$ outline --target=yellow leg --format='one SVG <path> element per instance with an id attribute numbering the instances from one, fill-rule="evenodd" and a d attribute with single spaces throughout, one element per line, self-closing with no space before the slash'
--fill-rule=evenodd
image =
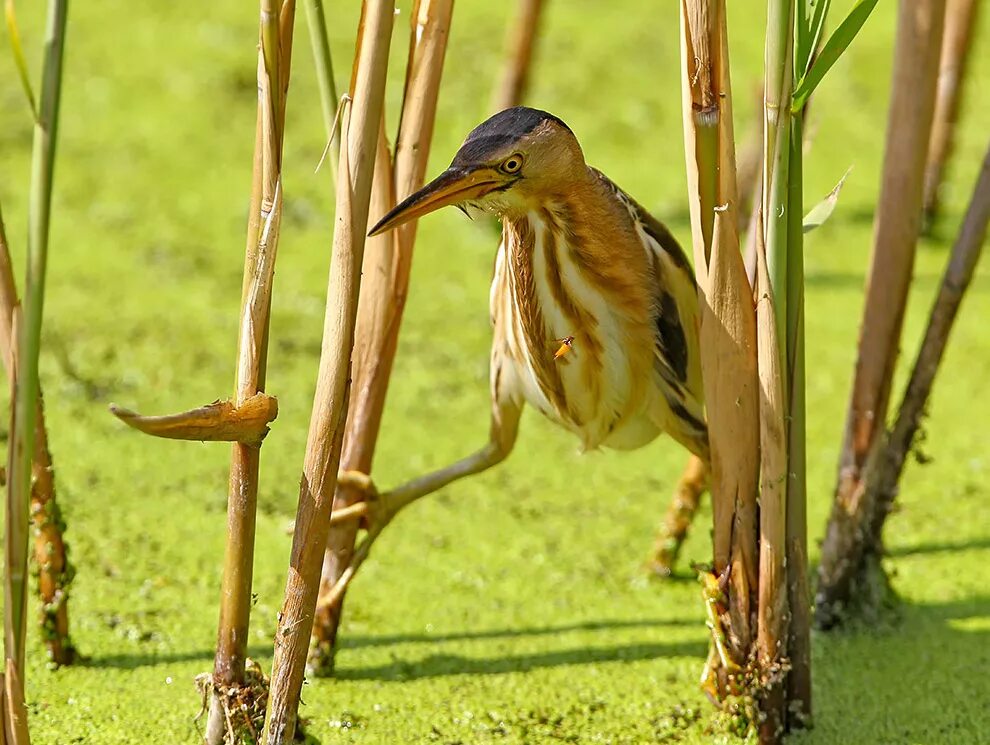
<path id="1" fill-rule="evenodd" d="M 674 495 L 656 539 L 653 552 L 649 564 L 650 568 L 657 576 L 667 577 L 672 574 L 679 553 L 698 508 L 701 497 L 708 487 L 709 469 L 706 463 L 696 455 L 692 455 L 689 460 L 675 490 Z"/>

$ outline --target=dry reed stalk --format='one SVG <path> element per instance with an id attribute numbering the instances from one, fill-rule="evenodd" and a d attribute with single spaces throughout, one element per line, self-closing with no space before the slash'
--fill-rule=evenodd
<path id="1" fill-rule="evenodd" d="M 408 287 L 417 221 L 412 221 L 393 231 L 368 239 L 364 258 L 352 366 L 352 385 L 340 468 L 370 474 Z M 453 0 L 420 0 L 411 11 L 410 44 L 404 96 L 393 169 L 383 133 L 380 137 L 372 193 L 372 214 L 379 217 L 423 185 L 432 138 L 440 80 L 453 9 Z M 335 643 L 344 597 L 342 592 L 327 600 L 352 559 L 359 522 L 347 521 L 332 526 L 328 537 L 309 664 L 318 674 L 332 671 Z M 332 508 L 335 513 L 360 501 L 362 495 L 354 489 L 338 483 Z"/>
<path id="2" fill-rule="evenodd" d="M 971 48 L 973 31 L 977 22 L 979 3 L 975 0 L 947 0 L 944 30 L 939 70 L 936 104 L 925 173 L 923 205 L 925 224 L 930 225 L 937 215 L 940 189 L 946 164 L 952 152 L 954 130 L 960 104 L 963 82 Z"/>
<path id="3" fill-rule="evenodd" d="M 701 338 L 702 362 L 712 455 L 712 488 L 714 519 L 714 566 L 707 585 L 719 584 L 719 597 L 708 596 L 713 624 L 726 629 L 724 644 L 718 639 L 721 629 L 712 629 L 715 637 L 708 663 L 715 675 L 710 691 L 721 701 L 740 689 L 739 673 L 751 657 L 757 580 L 757 544 L 756 505 L 759 463 L 758 394 L 756 347 L 756 322 L 751 292 L 739 249 L 735 168 L 724 0 L 681 0 L 681 52 L 685 143 L 694 253 L 701 306 Z"/>
<path id="4" fill-rule="evenodd" d="M 337 186 L 335 226 L 320 365 L 310 425 L 284 601 L 275 638 L 275 651 L 264 734 L 265 745 L 291 743 L 295 733 L 300 695 L 320 580 L 320 571 L 329 528 L 329 522 L 346 417 L 350 366 L 374 165 L 381 120 L 394 8 L 392 0 L 366 0 L 363 5 L 350 92 L 351 105 L 345 115 Z"/>
<path id="5" fill-rule="evenodd" d="M 902 0 L 899 9 L 892 96 L 889 110 L 882 184 L 875 226 L 874 247 L 852 391 L 834 501 L 819 565 L 815 623 L 826 629 L 839 623 L 849 603 L 858 598 L 871 603 L 867 596 L 885 592 L 881 567 L 863 562 L 870 535 L 862 522 L 863 470 L 884 429 L 891 386 L 920 227 L 924 171 L 933 113 L 946 0 Z"/>
<path id="6" fill-rule="evenodd" d="M 988 148 L 967 212 L 954 245 L 938 294 L 930 314 L 923 342 L 917 357 L 894 424 L 869 464 L 862 502 L 867 513 L 871 546 L 882 548 L 882 529 L 887 516 L 891 511 L 904 465 L 924 416 L 932 387 L 962 300 L 971 282 L 986 240 L 990 218 L 990 148 Z"/>
<path id="7" fill-rule="evenodd" d="M 527 91 L 534 52 L 544 0 L 519 0 L 516 17 L 509 27 L 506 40 L 507 56 L 500 80 L 494 95 L 492 108 L 495 112 L 520 105 L 523 101 Z"/>
<path id="8" fill-rule="evenodd" d="M 69 634 L 68 597 L 74 569 L 68 560 L 68 551 L 63 536 L 65 527 L 55 495 L 54 473 L 47 436 L 40 386 L 35 415 L 37 423 L 32 471 L 30 510 L 34 532 L 34 556 L 38 571 L 38 589 L 42 605 L 41 620 L 43 637 L 50 663 L 55 666 L 70 664 L 76 659 L 76 651 Z M 12 332 L 15 313 L 19 305 L 2 215 L 0 213 L 0 355 L 7 371 L 9 385 L 13 388 L 15 366 Z"/>

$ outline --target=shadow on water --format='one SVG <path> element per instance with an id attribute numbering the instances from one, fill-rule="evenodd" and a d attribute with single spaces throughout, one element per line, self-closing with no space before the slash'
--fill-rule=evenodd
<path id="1" fill-rule="evenodd" d="M 990 667 L 990 594 L 942 604 L 901 604 L 892 620 L 877 628 L 861 626 L 814 637 L 815 728 L 792 739 L 805 745 L 845 742 L 906 743 L 976 743 L 990 728 L 990 715 L 985 705 L 986 678 Z M 349 666 L 345 658 L 336 675 L 342 680 L 399 682 L 463 675 L 496 675 L 567 666 L 582 666 L 616 662 L 635 662 L 666 658 L 694 658 L 700 668 L 708 648 L 704 638 L 667 642 L 636 640 L 621 644 L 607 644 L 612 631 L 700 625 L 700 621 L 655 619 L 580 622 L 555 626 L 460 632 L 439 635 L 409 634 L 349 637 L 343 642 L 344 650 L 410 644 L 430 645 L 422 659 L 392 657 L 386 664 Z M 550 637 L 571 632 L 600 632 L 601 645 L 584 641 L 573 647 L 542 649 L 515 655 L 489 649 L 487 657 L 448 653 L 448 646 L 462 641 L 514 640 L 529 637 Z M 198 660 L 206 670 L 211 666 L 213 651 L 207 650 L 159 654 L 119 654 L 90 659 L 83 664 L 93 667 L 127 669 Z M 901 554 L 947 551 L 988 544 L 983 541 L 961 545 L 930 543 L 899 550 Z M 248 650 L 253 657 L 267 660 L 272 649 L 263 643 Z"/>
<path id="2" fill-rule="evenodd" d="M 204 671 L 212 668 L 215 650 L 211 649 L 203 649 L 180 652 L 165 652 L 161 653 L 151 652 L 144 653 L 140 652 L 105 655 L 86 657 L 78 664 L 83 667 L 102 668 L 111 668 L 129 670 L 144 667 L 151 667 L 160 665 L 196 661 L 202 661 Z M 248 657 L 255 659 L 263 659 L 271 655 L 272 649 L 270 645 L 257 645 L 248 648 Z"/>
<path id="3" fill-rule="evenodd" d="M 544 636 L 583 631 L 602 631 L 670 626 L 685 627 L 694 626 L 698 623 L 697 619 L 636 619 L 629 620 L 590 621 L 543 627 L 525 627 L 517 629 L 499 629 L 483 631 L 468 631 L 445 634 L 405 634 L 374 636 L 370 635 L 343 636 L 340 645 L 344 649 L 383 646 L 412 643 L 434 643 L 454 641 L 469 641 L 530 636 Z"/>
<path id="4" fill-rule="evenodd" d="M 990 710 L 986 709 L 987 672 L 990 668 L 990 595 L 942 604 L 901 604 L 896 611 L 896 621 L 879 630 L 861 627 L 834 633 L 816 635 L 814 645 L 814 698 L 816 729 L 794 740 L 807 745 L 815 743 L 858 742 L 900 743 L 974 743 L 982 740 L 990 726 Z"/>
<path id="5" fill-rule="evenodd" d="M 917 544 L 886 549 L 886 555 L 890 557 L 900 557 L 930 554 L 946 553 L 976 549 L 985 549 L 990 548 L 990 537 L 983 537 L 975 539 L 962 541 L 930 541 Z"/>
<path id="6" fill-rule="evenodd" d="M 651 660 L 663 657 L 697 657 L 700 665 L 707 652 L 707 645 L 702 641 L 667 643 L 640 643 L 603 647 L 578 647 L 570 649 L 547 651 L 521 655 L 475 658 L 446 654 L 435 654 L 414 662 L 395 660 L 385 665 L 371 667 L 337 668 L 336 675 L 339 679 L 354 680 L 404 681 L 455 675 L 490 675 L 530 671 L 534 669 L 574 665 L 585 665 L 612 662 L 630 662 Z"/>
<path id="7" fill-rule="evenodd" d="M 511 628 L 480 631 L 467 631 L 442 634 L 342 635 L 341 649 L 351 649 L 421 643 L 439 645 L 450 642 L 491 640 L 550 636 L 575 632 L 615 631 L 627 629 L 644 629 L 662 627 L 690 627 L 700 623 L 695 619 L 635 619 L 629 620 L 587 621 L 552 626 Z M 87 667 L 127 669 L 200 660 L 207 667 L 213 662 L 214 649 L 203 649 L 183 652 L 145 653 L 124 653 L 87 658 L 81 663 Z M 615 647 L 610 650 L 596 649 L 534 655 L 527 664 L 526 658 L 518 658 L 516 670 L 550 666 L 554 664 L 575 664 L 583 651 L 588 653 L 590 662 L 624 659 L 626 654 L 633 655 L 628 659 L 647 659 L 653 656 L 663 656 L 663 652 L 651 653 L 650 648 L 664 645 L 633 645 L 626 647 Z M 361 669 L 342 673 L 341 677 L 359 679 L 377 677 L 384 679 L 398 679 L 410 677 L 390 670 L 406 667 L 421 667 L 424 663 L 406 666 L 399 661 L 380 670 L 379 676 Z M 449 670 L 441 674 L 480 673 L 479 661 L 463 657 L 464 669 L 454 669 L 450 666 L 460 657 L 440 654 L 436 659 L 449 661 L 439 666 Z M 254 659 L 263 659 L 271 656 L 271 647 L 264 645 L 250 647 L 247 654 Z M 694 654 L 697 650 L 686 652 L 674 650 L 668 654 Z M 560 655 L 567 658 L 554 663 L 549 659 Z M 539 657 L 546 657 L 542 664 L 535 659 Z M 497 665 L 502 660 L 491 660 L 492 665 Z M 411 677 L 429 677 L 428 673 Z M 490 672 L 506 672 L 510 670 L 493 670 Z"/>

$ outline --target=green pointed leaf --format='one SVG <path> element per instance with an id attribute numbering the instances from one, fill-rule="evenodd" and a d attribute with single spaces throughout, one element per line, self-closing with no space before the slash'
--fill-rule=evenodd
<path id="1" fill-rule="evenodd" d="M 795 79 L 799 80 L 805 76 L 813 61 L 815 52 L 818 48 L 831 0 L 798 0 L 797 7 L 797 21 L 795 55 Z"/>
<path id="2" fill-rule="evenodd" d="M 850 167 L 835 186 L 822 201 L 817 204 L 805 215 L 802 225 L 802 233 L 807 233 L 822 225 L 832 215 L 838 200 L 839 194 L 852 168 Z"/>
<path id="3" fill-rule="evenodd" d="M 841 23 L 825 44 L 820 53 L 814 60 L 806 74 L 802 76 L 795 88 L 792 98 L 792 111 L 796 113 L 801 110 L 814 90 L 856 36 L 877 4 L 877 0 L 860 0 Z M 822 25 L 825 19 L 822 15 Z"/>
<path id="4" fill-rule="evenodd" d="M 13 0 L 6 0 L 5 7 L 5 12 L 7 28 L 15 64 L 18 70 L 20 79 L 34 119 L 38 119 L 37 107 L 30 81 L 30 77 L 20 38 L 19 30 L 16 19 Z"/>

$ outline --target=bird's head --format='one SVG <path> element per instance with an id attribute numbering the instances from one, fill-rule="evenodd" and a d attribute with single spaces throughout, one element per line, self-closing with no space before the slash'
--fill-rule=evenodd
<path id="1" fill-rule="evenodd" d="M 449 167 L 435 179 L 397 205 L 374 226 L 368 235 L 377 235 L 447 205 L 472 206 L 503 216 L 523 213 L 557 194 L 565 193 L 569 186 L 586 173 L 583 153 L 573 133 L 563 121 L 547 112 L 525 107 L 514 107 L 495 114 L 472 131 L 461 146 Z"/>

